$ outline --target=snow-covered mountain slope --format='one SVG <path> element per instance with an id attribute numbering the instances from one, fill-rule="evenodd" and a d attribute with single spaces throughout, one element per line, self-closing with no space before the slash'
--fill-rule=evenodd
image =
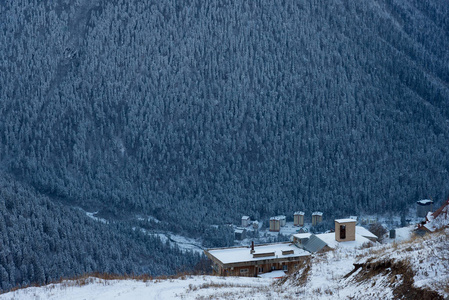
<path id="1" fill-rule="evenodd" d="M 400 298 L 409 299 L 442 299 L 449 296 L 449 228 L 439 233 L 429 234 L 422 238 L 416 237 L 402 242 L 376 246 L 369 248 L 349 251 L 343 248 L 316 256 L 303 268 L 296 273 L 282 281 L 281 286 L 294 290 L 306 299 L 396 299 Z"/>
<path id="2" fill-rule="evenodd" d="M 239 277 L 185 276 L 175 279 L 139 281 L 135 280 L 105 280 L 92 277 L 39 287 L 32 287 L 0 295 L 0 300 L 19 299 L 56 299 L 61 300 L 94 299 L 100 300 L 107 299 L 236 299 L 390 299 L 444 299 L 449 297 L 449 228 L 439 232 L 420 237 L 413 237 L 409 240 L 359 249 L 349 249 L 345 247 L 339 247 L 335 250 L 313 256 L 299 270 L 288 276 L 281 279 Z"/>

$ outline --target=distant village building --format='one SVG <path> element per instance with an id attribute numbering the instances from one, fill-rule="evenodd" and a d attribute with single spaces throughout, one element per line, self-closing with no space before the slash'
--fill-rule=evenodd
<path id="1" fill-rule="evenodd" d="M 429 199 L 423 199 L 425 200 L 421 200 L 417 201 L 417 217 L 424 218 L 427 216 L 428 212 L 432 212 L 433 210 L 433 201 Z"/>
<path id="2" fill-rule="evenodd" d="M 221 248 L 204 250 L 206 255 L 212 262 L 212 267 L 215 274 L 222 276 L 256 276 L 259 274 L 269 272 L 275 270 L 282 270 L 286 271 L 293 270 L 296 266 L 310 255 L 310 253 L 297 247 L 291 243 L 275 243 L 277 244 L 256 245 L 258 246 L 243 247 Z"/>
<path id="3" fill-rule="evenodd" d="M 313 212 L 312 215 L 312 226 L 316 226 L 318 224 L 322 222 L 322 218 L 323 214 L 322 212 Z"/>
<path id="4" fill-rule="evenodd" d="M 377 222 L 377 218 L 375 217 L 366 217 L 361 219 L 361 224 L 364 225 L 369 225 L 376 224 Z"/>
<path id="5" fill-rule="evenodd" d="M 241 222 L 241 226 L 244 227 L 246 227 L 250 225 L 250 217 L 248 216 L 242 216 Z"/>
<path id="6" fill-rule="evenodd" d="M 282 227 L 286 226 L 286 216 L 284 215 L 278 215 L 280 216 L 276 216 L 279 218 L 280 222 L 280 227 Z"/>
<path id="7" fill-rule="evenodd" d="M 309 231 L 307 227 L 302 227 L 296 232 L 299 233 L 308 233 Z"/>
<path id="8" fill-rule="evenodd" d="M 356 229 L 356 221 L 352 219 L 336 219 L 335 222 L 335 240 L 339 242 L 351 241 L 355 241 Z"/>
<path id="9" fill-rule="evenodd" d="M 301 211 L 299 211 L 294 213 L 294 226 L 302 226 L 300 227 L 304 226 L 304 217 L 305 213 Z"/>
<path id="10" fill-rule="evenodd" d="M 236 228 L 234 231 L 235 240 L 242 240 L 246 238 L 246 229 L 242 228 Z"/>
<path id="11" fill-rule="evenodd" d="M 257 230 L 255 231 L 259 230 L 259 223 L 256 219 L 255 221 L 253 221 L 252 225 L 254 230 Z"/>
<path id="12" fill-rule="evenodd" d="M 269 231 L 275 232 L 279 232 L 280 230 L 280 221 L 279 217 L 271 217 L 270 220 L 270 226 Z"/>

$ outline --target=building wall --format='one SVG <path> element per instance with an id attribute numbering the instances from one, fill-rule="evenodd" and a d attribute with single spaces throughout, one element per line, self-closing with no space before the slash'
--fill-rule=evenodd
<path id="1" fill-rule="evenodd" d="M 312 215 L 312 226 L 314 226 L 322 222 L 322 215 Z"/>
<path id="2" fill-rule="evenodd" d="M 294 215 L 294 226 L 303 226 L 304 224 L 304 215 Z"/>
<path id="3" fill-rule="evenodd" d="M 222 276 L 239 276 L 254 277 L 260 274 L 269 272 L 273 270 L 285 270 L 284 266 L 286 266 L 286 272 L 290 272 L 294 270 L 298 267 L 301 261 L 295 261 L 291 262 L 282 262 L 265 264 L 242 266 L 230 268 L 219 268 L 219 272 L 213 272 L 217 275 Z"/>
<path id="4" fill-rule="evenodd" d="M 274 231 L 276 232 L 280 231 L 280 222 L 279 220 L 273 219 L 274 220 L 270 220 L 270 231 Z"/>
<path id="5" fill-rule="evenodd" d="M 339 223 L 335 221 L 335 237 L 336 241 L 340 242 L 349 241 L 355 241 L 355 231 L 356 223 L 354 222 L 343 223 Z M 341 238 L 340 233 L 341 226 L 346 226 L 346 238 L 344 239 Z"/>
<path id="6" fill-rule="evenodd" d="M 286 225 L 286 220 L 285 216 L 282 216 L 279 221 L 280 221 L 280 226 L 283 227 Z"/>
<path id="7" fill-rule="evenodd" d="M 417 204 L 417 217 L 424 218 L 427 216 L 427 213 L 432 211 L 433 209 L 433 204 L 430 204 L 430 203 L 426 205 Z"/>

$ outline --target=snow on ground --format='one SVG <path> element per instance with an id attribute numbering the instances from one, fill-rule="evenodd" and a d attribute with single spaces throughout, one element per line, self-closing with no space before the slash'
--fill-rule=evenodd
<path id="1" fill-rule="evenodd" d="M 408 240 L 412 237 L 413 233 L 413 229 L 414 230 L 416 226 L 412 225 L 411 226 L 400 228 L 398 228 L 394 231 L 396 231 L 396 237 L 393 239 L 388 238 L 390 237 L 385 238 L 383 242 L 385 243 L 400 242 L 407 240 Z"/>
<path id="2" fill-rule="evenodd" d="M 305 261 L 304 266 L 294 274 L 280 279 L 271 278 L 282 274 L 275 273 L 267 274 L 264 278 L 242 277 L 190 276 L 175 279 L 139 281 L 135 280 L 106 280 L 90 277 L 87 282 L 67 281 L 42 287 L 27 288 L 0 295 L 0 300 L 39 300 L 43 299 L 56 300 L 100 300 L 119 299 L 123 300 L 148 299 L 348 299 L 393 299 L 401 292 L 407 293 L 412 289 L 427 289 L 438 292 L 443 299 L 449 297 L 449 228 L 439 233 L 428 234 L 423 237 L 414 237 L 410 240 L 405 239 L 411 232 L 411 227 L 397 230 L 398 241 L 361 248 L 337 247 L 335 250 L 313 255 Z"/>
<path id="3" fill-rule="evenodd" d="M 285 226 L 280 228 L 280 233 L 284 235 L 289 236 L 293 234 L 297 233 L 297 231 L 301 228 L 293 225 L 293 222 L 287 222 Z"/>
<path id="4" fill-rule="evenodd" d="M 329 247 L 334 249 L 339 247 L 344 248 L 348 248 L 352 249 L 356 248 L 361 247 L 365 244 L 371 243 L 370 242 L 370 240 L 357 233 L 356 233 L 354 241 L 341 242 L 337 242 L 335 239 L 335 233 L 333 232 L 334 233 L 329 233 L 319 234 L 315 235 L 318 237 L 326 243 Z"/>
<path id="5" fill-rule="evenodd" d="M 449 228 L 440 233 L 427 234 L 422 238 L 417 238 L 414 240 L 397 243 L 393 243 L 390 247 L 383 247 L 381 254 L 376 256 L 371 262 L 372 263 L 390 260 L 397 262 L 404 261 L 410 266 L 414 273 L 414 286 L 427 288 L 436 291 L 449 297 Z"/>
<path id="6" fill-rule="evenodd" d="M 203 250 L 201 240 L 186 237 L 170 233 L 166 233 L 166 235 L 170 241 L 177 244 L 179 248 L 183 249 L 184 250 L 190 250 L 196 252 L 203 253 Z"/>
<path id="7" fill-rule="evenodd" d="M 281 278 L 285 276 L 287 276 L 286 275 L 285 271 L 281 270 L 275 270 L 277 271 L 273 271 L 266 273 L 260 274 L 259 277 L 262 278 Z"/>
<path id="8" fill-rule="evenodd" d="M 444 297 L 449 297 L 449 228 L 445 233 L 428 235 L 423 238 L 415 237 L 408 241 L 404 239 L 411 234 L 411 227 L 399 229 L 399 239 L 403 241 L 384 244 L 377 244 L 371 247 L 354 248 L 338 247 L 333 251 L 315 255 L 306 266 L 288 278 L 282 286 L 300 298 L 311 299 L 395 299 L 394 291 L 404 283 L 404 274 L 396 273 L 391 269 L 393 264 L 403 265 L 411 271 L 408 275 L 414 280 L 413 288 L 426 288 L 437 292 Z M 368 263 L 373 265 L 385 263 L 385 268 L 370 274 L 371 269 L 355 268 L 354 263 L 363 265 Z M 362 272 L 368 273 L 370 276 L 361 276 Z"/>
<path id="9" fill-rule="evenodd" d="M 146 282 L 133 280 L 106 280 L 95 278 L 89 278 L 88 283 L 80 286 L 73 284 L 77 282 L 70 281 L 41 287 L 32 287 L 0 295 L 0 300 L 42 300 L 46 299 L 51 300 L 108 300 L 112 299 L 121 300 L 134 300 L 189 299 L 196 299 L 207 298 L 211 296 L 226 299 L 249 298 L 266 299 L 270 299 L 272 294 L 271 289 L 271 285 L 274 279 L 266 278 L 238 277 L 191 276 L 184 279 L 150 280 Z"/>
<path id="10" fill-rule="evenodd" d="M 102 223 L 106 224 L 110 223 L 105 219 L 96 217 L 95 215 L 98 214 L 98 210 L 97 212 L 85 212 L 87 216 L 96 221 L 102 222 Z"/>
<path id="11" fill-rule="evenodd" d="M 147 229 L 139 228 L 142 232 L 149 235 L 158 236 L 163 243 L 169 242 L 172 246 L 177 245 L 181 250 L 190 251 L 201 253 L 203 253 L 203 250 L 201 240 L 197 239 L 189 238 L 171 233 L 172 232 L 154 232 L 146 230 Z M 133 231 L 137 229 L 137 227 L 133 227 Z"/>
<path id="12" fill-rule="evenodd" d="M 138 217 L 136 218 L 140 221 L 145 221 L 158 223 L 162 222 L 160 220 L 152 216 L 147 216 L 146 218 L 142 217 Z"/>

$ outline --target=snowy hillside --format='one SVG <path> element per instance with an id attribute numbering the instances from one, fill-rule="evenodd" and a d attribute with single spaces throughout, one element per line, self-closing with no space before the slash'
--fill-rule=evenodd
<path id="1" fill-rule="evenodd" d="M 21 299 L 56 299 L 60 300 L 95 299 L 99 300 L 108 299 L 235 299 L 352 299 L 443 299 L 449 297 L 449 228 L 444 231 L 412 239 L 359 249 L 351 249 L 344 247 L 314 256 L 295 273 L 281 279 L 265 278 L 201 276 L 185 276 L 175 279 L 160 279 L 143 281 L 131 280 L 105 280 L 92 277 L 39 287 L 32 287 L 0 295 L 0 300 Z"/>

